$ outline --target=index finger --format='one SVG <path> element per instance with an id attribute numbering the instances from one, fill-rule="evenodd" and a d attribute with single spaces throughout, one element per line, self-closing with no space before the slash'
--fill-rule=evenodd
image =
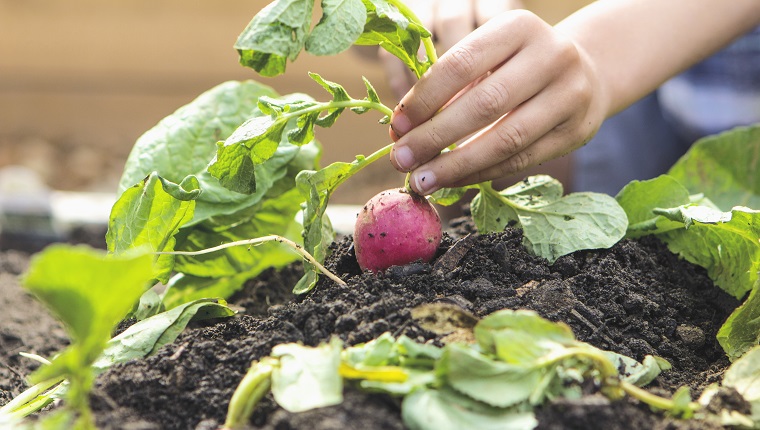
<path id="1" fill-rule="evenodd" d="M 532 20 L 520 19 L 520 11 L 511 11 L 494 18 L 468 35 L 443 55 L 420 79 L 402 99 L 397 106 L 391 121 L 391 128 L 396 137 L 400 137 L 418 125 L 429 119 L 457 94 L 471 83 L 509 59 L 522 47 L 529 34 Z"/>

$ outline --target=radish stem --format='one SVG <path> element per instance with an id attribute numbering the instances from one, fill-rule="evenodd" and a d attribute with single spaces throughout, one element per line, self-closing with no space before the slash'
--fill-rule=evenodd
<path id="1" fill-rule="evenodd" d="M 205 254 L 236 246 L 249 245 L 259 245 L 263 243 L 274 241 L 287 245 L 300 254 L 321 271 L 325 275 L 336 283 L 343 286 L 347 285 L 344 281 L 327 269 L 320 263 L 308 252 L 300 245 L 287 238 L 277 235 L 270 235 L 252 239 L 236 241 L 197 251 L 184 251 L 162 252 L 156 252 L 157 255 L 182 255 L 193 256 Z"/>

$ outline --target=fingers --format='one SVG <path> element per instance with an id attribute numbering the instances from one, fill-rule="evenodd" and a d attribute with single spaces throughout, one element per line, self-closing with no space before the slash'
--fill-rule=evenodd
<path id="1" fill-rule="evenodd" d="M 549 26 L 532 14 L 514 11 L 495 18 L 473 32 L 442 56 L 401 100 L 394 113 L 391 125 L 396 135 L 402 136 L 418 125 L 429 119 L 454 96 L 468 85 L 507 60 L 522 47 L 536 30 L 537 26 Z M 505 37 L 505 33 L 509 33 L 509 37 Z"/>
<path id="2" fill-rule="evenodd" d="M 517 108 L 455 149 L 440 155 L 416 169 L 412 174 L 410 184 L 419 194 L 429 194 L 440 188 L 482 182 L 518 172 L 526 168 L 566 153 L 582 145 L 595 131 L 595 122 L 586 122 L 587 111 L 580 109 L 568 99 L 575 97 L 590 97 L 589 89 L 577 88 L 565 92 L 565 86 L 570 84 L 564 80 L 559 80 L 548 89 Z"/>
<path id="3" fill-rule="evenodd" d="M 442 149 L 491 124 L 547 87 L 561 72 L 564 64 L 558 62 L 555 67 L 549 67 L 545 62 L 545 57 L 558 58 L 563 54 L 552 52 L 564 48 L 548 43 L 536 43 L 519 52 L 506 63 L 495 70 L 471 88 L 465 91 L 432 118 L 424 122 L 397 140 L 392 161 L 399 170 L 410 171 L 438 155 Z M 395 120 L 400 120 L 397 114 Z"/>

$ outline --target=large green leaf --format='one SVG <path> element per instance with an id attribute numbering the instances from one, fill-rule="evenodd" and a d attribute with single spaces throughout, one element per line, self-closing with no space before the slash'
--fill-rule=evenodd
<path id="1" fill-rule="evenodd" d="M 366 20 L 367 12 L 361 0 L 321 0 L 322 17 L 312 30 L 311 26 L 314 0 L 276 0 L 258 12 L 238 38 L 234 46 L 239 52 L 241 64 L 254 69 L 264 76 L 274 76 L 284 73 L 288 60 L 294 61 L 303 49 L 314 55 L 333 55 L 344 51 L 350 47 L 362 32 Z"/>
<path id="2" fill-rule="evenodd" d="M 71 347 L 48 367 L 43 367 L 38 374 L 38 380 L 84 371 L 82 367 L 89 366 L 100 354 L 114 327 L 132 308 L 142 294 L 145 285 L 153 276 L 152 256 L 146 254 L 108 255 L 103 252 L 80 246 L 52 245 L 33 257 L 28 270 L 23 279 L 23 285 L 65 324 L 73 342 Z"/>
<path id="3" fill-rule="evenodd" d="M 252 68 L 264 76 L 275 76 L 284 72 L 287 60 L 294 61 L 302 50 L 311 25 L 314 0 L 278 0 L 272 2 L 255 15 L 252 20 L 238 38 L 234 46 L 239 52 L 241 64 Z"/>
<path id="4" fill-rule="evenodd" d="M 521 366 L 491 359 L 468 346 L 453 344 L 447 346 L 441 360 L 437 364 L 439 372 L 445 375 L 444 380 L 456 390 L 461 393 L 492 406 L 504 408 L 527 401 L 536 388 L 542 376 L 541 369 L 536 369 L 529 366 Z"/>
<path id="5" fill-rule="evenodd" d="M 367 20 L 362 34 L 356 41 L 356 45 L 378 45 L 401 60 L 405 64 L 419 77 L 429 68 L 432 63 L 430 59 L 420 60 L 418 54 L 421 44 L 421 40 L 431 36 L 430 32 L 418 23 L 412 22 L 409 17 L 404 15 L 396 6 L 385 0 L 362 0 L 367 10 Z"/>
<path id="6" fill-rule="evenodd" d="M 154 172 L 138 184 L 125 190 L 114 205 L 110 215 L 108 231 L 106 235 L 107 247 L 111 253 L 120 254 L 142 247 L 153 252 L 161 252 L 174 251 L 175 236 L 181 227 L 193 218 L 195 201 L 200 193 L 197 180 L 193 176 L 189 176 L 178 185 L 166 180 Z M 174 265 L 174 257 L 170 255 L 160 255 L 156 257 L 155 278 L 163 282 L 167 282 Z"/>
<path id="7" fill-rule="evenodd" d="M 272 242 L 253 247 L 239 246 L 197 256 L 182 256 L 177 259 L 176 269 L 183 274 L 172 279 L 164 298 L 164 304 L 168 309 L 188 301 L 208 297 L 218 297 L 227 298 L 240 289 L 246 280 L 253 278 L 266 269 L 272 267 L 279 268 L 298 260 L 300 256 L 288 248 L 278 243 Z M 286 193 L 263 202 L 251 209 L 252 216 L 240 218 L 240 223 L 236 225 L 214 224 L 209 221 L 192 230 L 182 243 L 180 249 L 184 251 L 195 251 L 226 243 L 274 234 L 290 238 L 297 241 L 300 236 L 301 226 L 295 218 L 301 198 L 297 190 L 292 189 Z"/>
<path id="8" fill-rule="evenodd" d="M 488 182 L 480 185 L 481 192 L 473 199 L 471 206 L 473 219 L 480 233 L 501 231 L 511 222 L 517 222 L 516 226 L 522 228 L 525 246 L 536 255 L 543 257 L 552 262 L 561 256 L 578 250 L 587 249 L 608 248 L 616 243 L 624 236 L 628 222 L 625 212 L 613 198 L 604 194 L 585 192 L 562 196 L 562 186 L 558 181 L 546 175 L 532 176 L 500 192 L 496 192 Z"/>
<path id="9" fill-rule="evenodd" d="M 178 184 L 187 176 L 194 175 L 198 180 L 202 193 L 196 201 L 195 215 L 191 224 L 197 223 L 214 216 L 233 213 L 256 204 L 268 191 L 270 187 L 286 174 L 288 164 L 304 149 L 286 143 L 279 146 L 277 152 L 255 171 L 256 192 L 250 195 L 229 191 L 207 172 L 208 163 L 215 157 L 218 141 L 226 139 L 244 122 L 250 118 L 263 116 L 258 107 L 258 98 L 262 96 L 277 97 L 276 93 L 271 88 L 252 81 L 231 81 L 219 85 L 207 91 L 190 103 L 164 119 L 138 139 L 127 161 L 119 186 L 120 193 L 138 183 L 152 172 L 157 172 L 161 177 Z"/>
<path id="10" fill-rule="evenodd" d="M 302 200 L 297 190 L 293 190 L 276 198 L 263 201 L 253 209 L 254 215 L 249 218 L 243 218 L 239 224 L 216 230 L 211 224 L 201 224 L 190 233 L 181 244 L 182 251 L 198 251 L 221 244 L 275 234 L 284 236 L 300 229 L 295 218 Z M 297 254 L 276 243 L 271 243 L 249 248 L 244 246 L 233 247 L 212 253 L 194 256 L 179 256 L 176 265 L 177 270 L 188 275 L 203 277 L 225 277 L 247 272 L 252 278 L 267 266 L 283 266 L 297 259 Z"/>
<path id="11" fill-rule="evenodd" d="M 342 342 L 336 337 L 329 342 L 313 348 L 295 344 L 281 344 L 274 347 L 271 356 L 279 359 L 279 366 L 275 367 L 272 373 L 272 392 L 277 403 L 290 412 L 300 412 L 315 408 L 323 407 L 341 403 L 343 399 L 343 382 L 339 372 L 341 358 Z"/>
<path id="12" fill-rule="evenodd" d="M 361 0 L 321 0 L 322 17 L 319 22 L 313 29 L 305 41 L 305 50 L 314 55 L 333 55 L 344 51 L 350 47 L 362 33 L 367 16 L 367 12 Z"/>
<path id="13" fill-rule="evenodd" d="M 756 282 L 748 297 L 742 305 L 735 309 L 719 330 L 717 334 L 717 339 L 731 361 L 736 360 L 749 350 L 760 343 L 760 282 Z"/>
<path id="14" fill-rule="evenodd" d="M 643 181 L 633 181 L 626 185 L 617 195 L 616 199 L 626 213 L 629 222 L 626 237 L 634 238 L 652 234 L 656 234 L 675 229 L 683 228 L 683 223 L 672 221 L 661 215 L 655 214 L 654 209 L 659 208 L 671 208 L 689 204 L 690 200 L 689 191 L 671 176 L 667 175 L 662 175 L 654 179 Z"/>
<path id="15" fill-rule="evenodd" d="M 695 143 L 686 154 L 667 172 L 681 183 L 693 194 L 702 193 L 725 212 L 736 206 L 745 206 L 755 209 L 760 209 L 760 124 L 752 127 L 742 127 L 716 135 L 704 138 Z"/>
<path id="16" fill-rule="evenodd" d="M 657 236 L 667 243 L 670 250 L 691 262 L 707 269 L 709 277 L 725 291 L 737 298 L 741 298 L 750 290 L 757 280 L 760 266 L 760 211 L 737 207 L 730 212 L 721 212 L 708 207 L 688 205 L 656 212 L 671 220 L 681 223 L 685 228 L 672 230 Z"/>
<path id="17" fill-rule="evenodd" d="M 174 341 L 185 328 L 190 321 L 233 316 L 234 312 L 224 304 L 212 299 L 202 299 L 184 304 L 136 323 L 120 334 L 109 341 L 99 359 L 93 365 L 99 371 L 103 371 L 112 365 L 151 355 L 163 346 Z"/>

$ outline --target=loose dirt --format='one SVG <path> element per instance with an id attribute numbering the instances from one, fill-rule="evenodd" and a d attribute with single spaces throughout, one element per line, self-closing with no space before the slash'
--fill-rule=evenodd
<path id="1" fill-rule="evenodd" d="M 404 334 L 421 342 L 442 342 L 446 334 L 432 329 L 431 320 L 448 318 L 445 314 L 420 311 L 419 305 L 435 303 L 442 308 L 462 309 L 479 318 L 501 309 L 531 308 L 546 318 L 567 323 L 580 340 L 642 360 L 647 353 L 663 357 L 674 367 L 660 376 L 649 388 L 665 395 L 686 384 L 696 397 L 707 384 L 718 380 L 729 363 L 715 339 L 717 330 L 738 302 L 715 287 L 703 270 L 675 257 L 657 239 L 625 240 L 610 249 L 575 252 L 550 264 L 524 250 L 520 230 L 509 228 L 501 234 L 476 235 L 468 222 L 455 222 L 450 235 L 446 235 L 434 263 L 392 268 L 381 276 L 360 273 L 349 237 L 334 245 L 326 266 L 349 283 L 343 288 L 323 279 L 307 297 L 295 297 L 289 292 L 301 274 L 299 266 L 265 273 L 229 301 L 242 311 L 234 318 L 195 325 L 152 357 L 116 366 L 98 378 L 91 399 L 101 429 L 216 429 L 223 423 L 229 399 L 252 361 L 269 354 L 273 346 L 287 341 L 316 345 L 337 334 L 348 345 L 369 341 L 383 333 Z M 19 311 L 0 314 L 0 405 L 23 389 L 23 378 L 34 366 L 16 356 L 18 350 L 31 350 L 47 356 L 66 342 L 59 328 L 44 327 L 45 317 L 18 288 L 15 276 L 25 267 L 23 256 L 5 253 L 0 259 L 0 289 L 4 300 L 18 295 L 19 302 L 3 302 L 4 308 Z M 348 387 L 343 404 L 293 415 L 277 407 L 270 395 L 259 404 L 251 423 L 252 428 L 277 429 L 402 429 L 399 400 L 385 395 L 365 393 Z M 704 422 L 683 422 L 669 419 L 632 400 L 611 402 L 588 386 L 587 395 L 579 400 L 559 400 L 542 408 L 537 415 L 542 429 L 716 428 Z"/>

